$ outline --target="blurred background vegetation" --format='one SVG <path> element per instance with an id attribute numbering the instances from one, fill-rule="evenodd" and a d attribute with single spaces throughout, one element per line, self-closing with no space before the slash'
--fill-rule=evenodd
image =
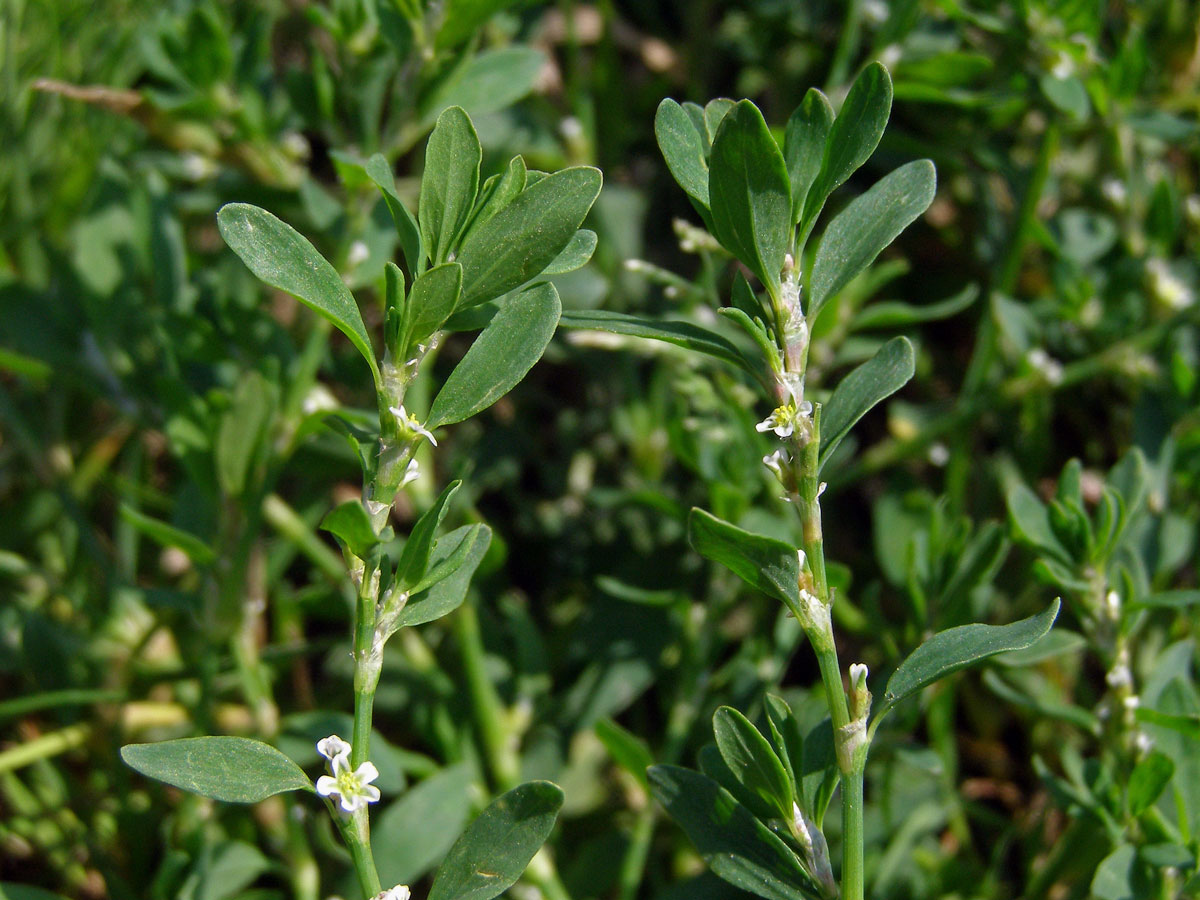
<path id="1" fill-rule="evenodd" d="M 314 741 L 343 723 L 349 695 L 343 564 L 318 519 L 357 489 L 358 461 L 320 418 L 374 405 L 353 347 L 288 297 L 269 294 L 219 240 L 214 212 L 230 200 L 261 204 L 305 233 L 344 275 L 377 332 L 383 264 L 398 251 L 388 211 L 357 164 L 382 151 L 414 207 L 425 137 L 442 108 L 461 104 L 475 118 L 490 175 L 518 152 L 536 169 L 595 163 L 606 181 L 588 224 L 601 238 L 592 264 L 556 281 L 566 307 L 618 309 L 707 324 L 727 298 L 732 271 L 661 164 L 652 129 L 658 101 L 752 97 L 779 128 L 810 85 L 838 100 L 863 63 L 882 59 L 896 83 L 892 123 L 872 161 L 833 200 L 838 205 L 899 163 L 927 155 L 940 173 L 934 207 L 822 314 L 813 345 L 813 388 L 902 332 L 918 344 L 918 378 L 864 425 L 827 470 L 826 549 L 835 566 L 840 654 L 883 675 L 928 633 L 970 620 L 999 622 L 1034 613 L 1059 593 L 1068 604 L 1051 645 L 938 687 L 880 732 L 868 771 L 868 888 L 875 897 L 1175 897 L 1195 871 L 1200 811 L 1200 696 L 1193 679 L 1200 470 L 1200 8 L 1193 2 L 883 0 L 617 3 L 381 0 L 181 2 L 0 0 L 0 878 L 82 898 L 315 898 L 354 890 L 337 838 L 300 800 L 227 808 L 144 781 L 118 763 L 121 743 L 210 732 L 260 735 L 310 765 Z M 779 607 L 689 551 L 683 522 L 691 505 L 784 538 L 794 527 L 760 458 L 769 448 L 743 376 L 664 345 L 564 330 L 526 382 L 485 415 L 448 433 L 414 492 L 420 507 L 450 478 L 467 477 L 456 516 L 487 521 L 497 536 L 462 612 L 393 642 L 376 705 L 383 802 L 373 834 L 384 883 L 420 882 L 506 775 L 490 765 L 485 709 L 501 706 L 502 740 L 519 749 L 521 775 L 558 781 L 568 798 L 550 849 L 571 898 L 731 897 L 646 796 L 644 764 L 695 761 L 722 702 L 758 715 L 764 690 L 781 691 L 813 726 L 825 715 L 814 662 Z M 1111 678 L 1125 653 L 1140 711 Z M 440 351 L 442 376 L 463 349 L 452 337 Z M 401 532 L 419 509 L 395 510 Z"/>

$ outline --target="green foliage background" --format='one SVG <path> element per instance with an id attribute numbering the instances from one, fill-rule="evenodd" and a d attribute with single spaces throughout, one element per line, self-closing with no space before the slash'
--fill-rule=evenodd
<path id="1" fill-rule="evenodd" d="M 44 897 L 22 883 L 75 898 L 317 898 L 355 890 L 335 834 L 302 798 L 227 808 L 145 781 L 119 763 L 121 744 L 220 732 L 268 739 L 311 773 L 315 739 L 348 726 L 347 588 L 340 556 L 316 523 L 357 489 L 359 461 L 319 418 L 323 406 L 370 413 L 374 393 L 356 349 L 325 322 L 257 281 L 219 238 L 215 210 L 233 200 L 264 206 L 312 240 L 359 297 L 368 334 L 380 335 L 384 263 L 400 254 L 389 210 L 358 164 L 381 152 L 398 176 L 401 201 L 416 209 L 425 137 L 447 105 L 465 106 L 479 132 L 486 178 L 520 153 L 533 170 L 596 164 L 606 183 L 586 225 L 600 237 L 590 265 L 554 279 L 568 320 L 611 309 L 720 328 L 710 309 L 728 304 L 734 271 L 660 158 L 653 127 L 659 101 L 752 97 L 778 138 L 808 86 L 822 86 L 835 102 L 867 61 L 886 61 L 896 86 L 891 125 L 869 163 L 830 199 L 837 210 L 898 164 L 928 156 L 939 170 L 935 203 L 876 264 L 828 302 L 814 335 L 809 389 L 819 393 L 900 333 L 916 345 L 916 380 L 864 420 L 826 466 L 825 529 L 841 655 L 885 676 L 929 633 L 969 621 L 1012 622 L 1065 598 L 1053 643 L 945 683 L 899 706 L 873 747 L 867 794 L 867 891 L 872 897 L 1168 897 L 1194 891 L 1200 820 L 1200 698 L 1193 677 L 1200 469 L 1197 292 L 1200 288 L 1200 8 L 1185 0 L 1140 3 L 792 2 L 525 3 L 448 0 L 425 12 L 416 0 L 333 0 L 327 3 L 0 2 L 0 897 Z M 417 894 L 464 825 L 514 776 L 561 784 L 566 800 L 550 849 L 571 897 L 731 897 L 648 795 L 648 763 L 695 764 L 725 703 L 762 722 L 764 691 L 782 692 L 807 725 L 824 717 L 815 664 L 777 603 L 701 559 L 687 545 L 687 510 L 697 505 L 744 527 L 795 542 L 794 526 L 761 459 L 768 448 L 745 376 L 720 362 L 667 345 L 572 327 L 514 392 L 477 419 L 447 429 L 409 508 L 392 517 L 401 534 L 452 478 L 464 478 L 450 526 L 486 521 L 494 534 L 464 611 L 399 638 L 384 663 L 372 757 L 382 773 L 374 845 L 385 884 L 411 881 Z M 1125 704 L 1111 677 L 1124 645 L 1140 705 Z M 441 380 L 468 346 L 452 335 L 432 368 Z M 1106 591 L 1116 590 L 1128 614 L 1102 627 Z M 408 396 L 427 406 L 435 385 L 418 380 Z M 514 772 L 495 768 L 496 727 Z"/>

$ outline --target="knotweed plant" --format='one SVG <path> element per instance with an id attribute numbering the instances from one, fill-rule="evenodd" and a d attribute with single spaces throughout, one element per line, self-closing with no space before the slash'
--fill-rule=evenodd
<path id="1" fill-rule="evenodd" d="M 866 665 L 855 663 L 844 669 L 838 656 L 831 611 L 836 600 L 827 573 L 822 527 L 822 473 L 856 421 L 913 377 L 915 350 L 906 337 L 891 339 L 822 399 L 805 393 L 811 335 L 824 306 L 868 268 L 883 249 L 930 206 L 935 194 L 935 168 L 929 160 L 911 161 L 884 177 L 830 220 L 814 250 L 809 242 L 829 196 L 872 156 L 889 118 L 893 88 L 886 68 L 874 63 L 856 79 L 838 115 L 822 91 L 810 89 L 787 123 L 781 148 L 752 101 L 714 100 L 704 107 L 664 100 L 656 113 L 656 135 L 667 164 L 711 235 L 757 281 L 757 288 L 740 272 L 734 276 L 728 305 L 716 310 L 750 339 L 739 346 L 718 333 L 690 324 L 661 322 L 610 313 L 571 314 L 564 323 L 669 341 L 739 366 L 758 382 L 767 412 L 755 428 L 778 443 L 763 460 L 799 519 L 799 546 L 741 528 L 697 508 L 689 516 L 689 542 L 704 556 L 725 566 L 754 588 L 781 601 L 800 624 L 818 660 L 830 720 L 806 736 L 783 699 L 765 697 L 769 739 L 739 710 L 722 706 L 713 719 L 717 753 L 701 757 L 703 773 L 671 765 L 654 766 L 649 774 L 652 791 L 697 847 L 717 876 L 764 898 L 864 898 L 863 837 L 864 773 L 873 737 L 883 717 L 901 701 L 958 669 L 1000 652 L 1028 647 L 1048 632 L 1058 612 L 1057 600 L 1039 615 L 1007 626 L 965 625 L 941 632 L 920 645 L 890 676 L 879 703 L 874 705 Z M 839 782 L 841 787 L 841 866 L 834 868 L 823 829 L 825 814 Z"/>
<path id="2" fill-rule="evenodd" d="M 397 631 L 445 616 L 463 604 L 471 577 L 489 546 L 491 531 L 481 522 L 441 533 L 441 526 L 461 481 L 450 481 L 401 542 L 389 522 L 394 500 L 420 476 L 417 452 L 425 443 L 436 446 L 438 430 L 477 415 L 513 388 L 541 357 L 558 324 L 562 304 L 553 285 L 541 279 L 583 266 L 595 246 L 595 234 L 579 228 L 600 191 L 601 175 L 595 168 L 574 167 L 551 174 L 528 170 L 519 155 L 501 173 L 480 184 L 481 147 L 471 120 L 461 108 L 451 107 L 441 115 L 428 143 L 416 219 L 398 197 L 389 163 L 379 154 L 364 164 L 366 175 L 379 188 L 394 219 L 408 274 L 391 262 L 385 267 L 382 354 L 377 355 L 356 301 L 337 272 L 303 236 L 262 208 L 236 203 L 221 208 L 217 219 L 225 241 L 260 279 L 302 301 L 337 327 L 361 354 L 371 373 L 377 401 L 375 421 L 331 412 L 324 424 L 345 436 L 362 465 L 362 496 L 331 509 L 321 524 L 341 546 L 355 597 L 350 624 L 354 678 L 352 734 L 326 736 L 316 745 L 327 769 L 314 783 L 296 763 L 267 743 L 237 736 L 203 736 L 124 747 L 123 759 L 142 774 L 219 801 L 250 803 L 287 791 L 310 791 L 322 797 L 348 849 L 363 897 L 407 900 L 407 885 L 382 886 L 374 862 L 369 826 L 371 805 L 380 800 L 379 771 L 370 759 L 373 706 L 388 641 Z M 450 849 L 435 876 L 431 898 L 488 900 L 515 883 L 552 828 L 564 796 L 556 785 L 543 781 L 518 785 L 492 803 Z M 481 330 L 440 388 L 425 416 L 406 403 L 408 389 L 447 332 Z"/>

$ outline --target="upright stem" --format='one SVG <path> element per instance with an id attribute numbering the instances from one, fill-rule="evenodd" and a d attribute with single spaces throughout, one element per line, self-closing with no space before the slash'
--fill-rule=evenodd
<path id="1" fill-rule="evenodd" d="M 856 771 L 844 777 L 842 785 L 843 833 L 842 900 L 863 900 L 864 895 L 863 830 L 863 797 L 864 775 L 861 766 Z"/>

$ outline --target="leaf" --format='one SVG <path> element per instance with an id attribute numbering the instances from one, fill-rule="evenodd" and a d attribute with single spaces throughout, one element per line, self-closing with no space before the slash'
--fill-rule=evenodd
<path id="1" fill-rule="evenodd" d="M 541 357 L 557 326 L 561 310 L 557 292 L 551 284 L 543 283 L 522 292 L 504 303 L 447 379 L 433 402 L 427 424 L 430 429 L 462 421 L 490 406 L 515 386 Z"/>
<path id="2" fill-rule="evenodd" d="M 231 202 L 218 211 L 219 229 L 225 241 L 259 279 L 276 288 L 288 292 L 326 318 L 345 334 L 368 362 L 377 385 L 380 379 L 377 363 L 359 310 L 354 298 L 334 268 L 318 252 L 308 240 L 269 212 L 248 204 Z"/>
<path id="3" fill-rule="evenodd" d="M 199 795 L 226 802 L 253 803 L 279 793 L 295 790 L 313 790 L 312 783 L 297 765 L 270 745 L 252 739 L 230 736 L 205 736 L 123 746 L 120 755 L 127 765 L 144 775 Z"/>
<path id="4" fill-rule="evenodd" d="M 854 82 L 827 137 L 820 170 L 806 196 L 801 224 L 802 244 L 831 193 L 848 179 L 873 153 L 883 133 L 890 114 L 893 88 L 886 67 L 877 62 L 867 66 Z"/>
<path id="5" fill-rule="evenodd" d="M 446 108 L 453 105 L 461 107 L 470 115 L 478 116 L 506 108 L 529 93 L 546 64 L 547 58 L 543 52 L 526 46 L 508 46 L 468 56 L 465 65 L 456 69 L 451 77 L 440 84 L 421 102 L 422 124 L 426 127 Z"/>
<path id="6" fill-rule="evenodd" d="M 371 821 L 371 841 L 381 880 L 387 884 L 410 884 L 420 879 L 442 859 L 462 831 L 470 815 L 474 790 L 471 767 L 465 762 L 445 769 L 413 786 L 402 798 L 385 809 Z"/>
<path id="7" fill-rule="evenodd" d="M 897 337 L 886 343 L 871 359 L 857 367 L 841 381 L 821 410 L 820 429 L 821 441 L 819 467 L 823 466 L 838 445 L 854 425 L 874 406 L 906 384 L 915 373 L 915 358 L 912 344 L 904 337 Z"/>
<path id="8" fill-rule="evenodd" d="M 193 534 L 146 515 L 123 503 L 117 510 L 120 517 L 142 534 L 164 547 L 174 547 L 180 549 L 197 565 L 206 565 L 214 561 L 215 553 L 202 539 Z"/>
<path id="9" fill-rule="evenodd" d="M 543 270 L 543 274 L 547 276 L 563 274 L 574 271 L 585 265 L 591 258 L 596 248 L 598 239 L 595 232 L 585 229 L 579 229 L 560 254 Z"/>
<path id="10" fill-rule="evenodd" d="M 418 214 L 421 233 L 425 248 L 435 266 L 445 262 L 474 205 L 478 189 L 482 150 L 471 120 L 462 108 L 453 106 L 441 113 L 426 147 L 425 168 L 422 174 Z"/>
<path id="11" fill-rule="evenodd" d="M 37 887 L 9 882 L 0 882 L 0 900 L 65 900 L 64 896 Z"/>
<path id="12" fill-rule="evenodd" d="M 805 870 L 795 853 L 713 780 L 700 773 L 674 766 L 658 765 L 649 770 L 649 779 L 654 796 L 680 826 L 715 873 L 730 884 L 769 900 L 819 900 L 821 894 L 816 883 Z"/>
<path id="13" fill-rule="evenodd" d="M 325 515 L 320 524 L 321 529 L 329 532 L 335 536 L 343 546 L 360 559 L 365 558 L 373 547 L 380 542 L 369 515 L 360 500 L 348 500 L 336 507 Z"/>
<path id="14" fill-rule="evenodd" d="M 747 789 L 775 808 L 784 818 L 792 816 L 793 793 L 791 783 L 782 763 L 766 739 L 744 715 L 732 707 L 722 706 L 713 715 L 713 728 L 717 747 L 733 775 Z"/>
<path id="15" fill-rule="evenodd" d="M 662 341 L 711 356 L 753 372 L 752 366 L 734 344 L 721 335 L 688 322 L 659 321 L 607 310 L 564 310 L 560 320 L 560 327 L 571 329 L 587 329 Z"/>
<path id="16" fill-rule="evenodd" d="M 515 883 L 552 830 L 563 801 L 563 793 L 559 787 L 547 781 L 536 781 L 520 785 L 493 801 L 453 845 L 436 874 L 427 900 L 490 900 Z"/>
<path id="17" fill-rule="evenodd" d="M 523 159 L 520 155 L 512 157 L 502 176 L 492 176 L 484 183 L 460 242 L 465 243 L 473 231 L 492 218 L 499 210 L 504 208 L 526 188 L 528 183 L 528 173 Z"/>
<path id="18" fill-rule="evenodd" d="M 792 223 L 799 222 L 802 215 L 805 199 L 821 168 L 827 139 L 835 118 L 834 111 L 826 96 L 817 88 L 809 88 L 799 105 L 789 118 L 785 131 L 784 155 L 791 187 L 792 213 Z"/>
<path id="19" fill-rule="evenodd" d="M 817 251 L 810 281 L 810 319 L 817 314 L 825 303 L 873 262 L 880 252 L 929 207 L 934 197 L 936 186 L 936 172 L 930 160 L 917 160 L 900 167 L 883 178 L 864 194 L 854 200 L 829 223 Z"/>
<path id="20" fill-rule="evenodd" d="M 635 778 L 644 787 L 648 787 L 646 771 L 654 762 L 653 754 L 645 741 L 624 728 L 611 719 L 604 718 L 597 721 L 594 728 L 597 737 L 618 765 Z"/>
<path id="21" fill-rule="evenodd" d="M 1127 793 L 1130 814 L 1135 817 L 1140 815 L 1151 807 L 1158 799 L 1174 775 L 1175 769 L 1173 761 L 1163 753 L 1154 751 L 1138 761 L 1129 777 Z"/>
<path id="22" fill-rule="evenodd" d="M 1122 843 L 1102 860 L 1096 869 L 1091 885 L 1090 896 L 1098 900 L 1135 900 L 1139 895 L 1134 885 L 1137 850 L 1134 846 Z"/>
<path id="23" fill-rule="evenodd" d="M 715 237 L 753 272 L 773 296 L 777 297 L 780 289 L 780 275 L 792 235 L 791 200 L 787 169 L 783 157 L 758 108 L 750 101 L 742 100 L 724 117 L 713 142 L 709 165 L 709 198 Z"/>
<path id="24" fill-rule="evenodd" d="M 201 860 L 194 873 L 196 888 L 194 894 L 182 889 L 180 893 L 198 900 L 224 900 L 233 896 L 244 897 L 243 890 L 272 867 L 270 861 L 253 845 L 240 841 L 225 841 L 202 853 Z"/>
<path id="25" fill-rule="evenodd" d="M 1056 619 L 1061 603 L 1056 599 L 1045 612 L 1004 626 L 973 624 L 956 627 L 940 632 L 924 642 L 905 659 L 889 679 L 884 697 L 884 712 L 906 697 L 956 671 L 995 654 L 1029 647 L 1048 632 Z"/>
<path id="26" fill-rule="evenodd" d="M 406 350 L 423 341 L 442 327 L 453 312 L 461 297 L 462 281 L 462 267 L 457 263 L 446 263 L 432 268 L 424 272 L 414 281 L 407 305 L 406 337 L 403 343 Z"/>
<path id="27" fill-rule="evenodd" d="M 443 7 L 442 18 L 435 40 L 435 46 L 440 50 L 448 49 L 465 41 L 481 26 L 497 13 L 516 4 L 516 0 L 448 0 Z M 397 879 L 404 882 L 409 879 Z"/>
<path id="28" fill-rule="evenodd" d="M 385 202 L 391 214 L 397 230 L 402 251 L 410 273 L 414 277 L 425 268 L 425 250 L 420 228 L 416 220 L 403 203 L 396 191 L 393 173 L 385 157 L 377 153 L 370 158 L 364 168 L 367 175 L 383 194 Z"/>
<path id="29" fill-rule="evenodd" d="M 231 405 L 222 415 L 215 442 L 215 459 L 218 481 L 226 494 L 235 498 L 242 494 L 271 422 L 274 404 L 274 387 L 259 372 L 251 370 L 238 383 L 233 393 Z"/>
<path id="30" fill-rule="evenodd" d="M 1046 508 L 1034 492 L 1023 484 L 1016 483 L 1007 491 L 1006 500 L 1015 535 L 1019 542 L 1030 544 L 1053 555 L 1061 561 L 1070 561 L 1069 556 L 1051 529 Z"/>
<path id="31" fill-rule="evenodd" d="M 970 307 L 979 296 L 979 285 L 970 284 L 958 293 L 942 301 L 917 305 L 894 301 L 876 302 L 859 312 L 855 317 L 851 325 L 852 330 L 858 331 L 879 328 L 895 328 L 906 327 L 923 322 L 934 321 L 951 317 Z"/>
<path id="32" fill-rule="evenodd" d="M 599 194 L 602 178 L 599 170 L 589 167 L 573 167 L 552 174 L 530 185 L 508 204 L 467 236 L 456 259 L 464 269 L 463 292 L 459 307 L 466 308 L 503 295 L 538 275 L 567 247 Z"/>
<path id="33" fill-rule="evenodd" d="M 429 571 L 433 572 L 445 561 L 458 554 L 461 548 L 467 548 L 460 564 L 453 572 L 420 592 L 414 592 L 393 625 L 393 629 L 423 624 L 449 614 L 463 603 L 472 577 L 486 553 L 491 540 L 491 530 L 485 524 L 475 524 L 454 529 L 438 540 L 431 556 Z"/>
<path id="34" fill-rule="evenodd" d="M 448 505 L 462 483 L 461 480 L 454 480 L 444 488 L 432 506 L 421 515 L 411 530 L 409 538 L 405 543 L 396 570 L 396 579 L 403 590 L 408 590 L 419 583 L 427 570 L 439 527 L 447 511 Z"/>
<path id="35" fill-rule="evenodd" d="M 794 609 L 799 605 L 799 564 L 797 550 L 784 542 L 743 530 L 700 509 L 693 507 L 688 518 L 688 538 L 693 548 L 702 555 L 727 567 L 746 582 L 760 591 L 783 601 Z"/>
<path id="36" fill-rule="evenodd" d="M 669 171 L 682 189 L 705 210 L 709 208 L 709 172 L 705 141 L 684 109 L 672 99 L 667 98 L 661 102 L 656 112 L 654 126 L 656 139 Z"/>

